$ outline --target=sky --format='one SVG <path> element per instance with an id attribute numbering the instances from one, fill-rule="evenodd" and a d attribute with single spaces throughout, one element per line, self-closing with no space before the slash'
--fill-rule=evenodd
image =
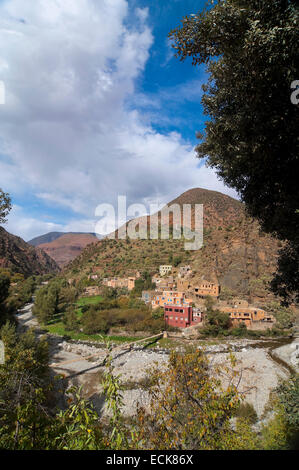
<path id="1" fill-rule="evenodd" d="M 185 0 L 36 0 L 29 2 L 22 0 L 0 0 L 0 79 L 5 87 L 5 103 L 0 105 L 0 188 L 11 194 L 13 207 L 5 229 L 27 240 L 50 231 L 69 231 L 94 232 L 96 221 L 95 208 L 104 202 L 116 205 L 118 195 L 126 195 L 128 204 L 141 203 L 148 207 L 150 202 L 167 203 L 188 189 L 199 187 L 220 191 L 236 198 L 235 192 L 218 180 L 216 173 L 195 157 L 196 132 L 203 129 L 207 117 L 203 115 L 201 85 L 208 79 L 203 67 L 192 67 L 191 61 L 181 62 L 175 57 L 168 36 L 169 31 L 177 27 L 184 16 L 197 12 L 204 7 L 205 1 Z"/>

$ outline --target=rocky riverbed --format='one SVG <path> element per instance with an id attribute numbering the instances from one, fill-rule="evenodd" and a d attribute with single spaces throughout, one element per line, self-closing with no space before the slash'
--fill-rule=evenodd
<path id="1" fill-rule="evenodd" d="M 237 361 L 237 368 L 241 375 L 239 390 L 244 395 L 244 399 L 253 405 L 259 417 L 261 417 L 269 398 L 271 392 L 278 384 L 280 379 L 288 378 L 289 371 L 282 363 L 278 363 L 269 355 L 270 343 L 245 339 L 223 341 L 222 343 L 207 345 L 203 342 L 197 341 L 198 348 L 204 346 L 205 351 L 212 364 L 228 363 L 228 352 L 233 351 Z M 107 354 L 104 348 L 96 344 L 86 344 L 82 342 L 68 342 L 58 336 L 48 335 L 50 347 L 50 365 L 54 373 L 64 375 L 68 384 L 83 385 L 83 389 L 86 396 L 91 399 L 98 411 L 106 413 L 102 392 L 101 379 L 104 370 L 101 365 Z M 124 407 L 123 411 L 125 415 L 129 416 L 135 413 L 137 401 L 147 408 L 149 404 L 149 396 L 142 384 L 149 370 L 156 365 L 162 368 L 166 367 L 168 360 L 168 351 L 162 348 L 142 350 L 140 346 L 129 350 L 121 349 L 113 353 L 113 363 L 116 374 L 120 374 L 122 381 L 127 388 L 123 394 Z M 291 344 L 285 345 L 274 351 L 282 360 L 297 367 L 298 363 L 298 339 Z M 18 316 L 19 323 L 23 328 L 28 326 L 38 328 L 37 323 L 31 312 L 31 306 L 27 306 Z"/>

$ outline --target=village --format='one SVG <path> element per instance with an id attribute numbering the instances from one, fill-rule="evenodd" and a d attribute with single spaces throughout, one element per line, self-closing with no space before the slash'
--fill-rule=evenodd
<path id="1" fill-rule="evenodd" d="M 146 305 L 150 306 L 153 312 L 158 309 L 163 309 L 165 325 L 180 329 L 204 325 L 206 310 L 206 298 L 212 299 L 213 309 L 229 314 L 231 326 L 236 327 L 242 324 L 249 330 L 267 330 L 272 328 L 276 321 L 275 317 L 260 307 L 255 306 L 244 299 L 234 298 L 227 300 L 220 300 L 221 287 L 217 282 L 213 282 L 193 276 L 191 265 L 175 268 L 171 265 L 160 265 L 157 273 L 152 276 L 152 289 L 142 291 L 141 299 Z M 130 292 L 134 289 L 136 280 L 140 279 L 141 275 L 138 271 L 133 275 L 126 278 L 116 277 L 102 279 L 101 285 L 114 289 L 125 289 Z M 94 296 L 99 294 L 101 288 L 97 285 L 85 287 L 84 296 Z M 98 280 L 98 274 L 92 274 L 88 277 L 94 281 Z"/>

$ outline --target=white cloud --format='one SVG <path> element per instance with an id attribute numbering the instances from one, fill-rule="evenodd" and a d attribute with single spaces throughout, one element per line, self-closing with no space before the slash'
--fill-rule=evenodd
<path id="1" fill-rule="evenodd" d="M 60 223 L 51 222 L 28 216 L 19 205 L 15 205 L 8 217 L 8 223 L 4 228 L 11 233 L 22 237 L 25 241 L 29 241 L 36 236 L 55 231 L 62 232 L 85 232 L 92 233 L 95 231 L 96 219 L 79 219 L 71 220 L 64 224 Z"/>
<path id="2" fill-rule="evenodd" d="M 145 121 L 137 110 L 125 108 L 128 100 L 133 102 L 135 81 L 143 71 L 149 56 L 153 38 L 147 23 L 148 9 L 136 9 L 134 26 L 127 22 L 128 2 L 124 0 L 36 0 L 32 3 L 21 0 L 11 0 L 0 4 L 0 40 L 3 45 L 0 60 L 0 77 L 6 84 L 6 104 L 0 108 L 0 152 L 9 156 L 12 162 L 0 161 L 0 187 L 15 194 L 30 193 L 45 201 L 70 208 L 78 214 L 77 226 L 93 218 L 95 207 L 102 202 L 114 202 L 118 194 L 125 194 L 130 202 L 142 202 L 156 196 L 166 201 L 191 187 L 201 186 L 210 189 L 225 190 L 211 169 L 199 168 L 192 148 L 176 133 L 164 135 L 156 131 Z M 20 216 L 19 221 L 11 222 L 11 227 L 26 238 L 36 228 L 35 233 L 57 229 L 57 224 L 42 222 Z"/>

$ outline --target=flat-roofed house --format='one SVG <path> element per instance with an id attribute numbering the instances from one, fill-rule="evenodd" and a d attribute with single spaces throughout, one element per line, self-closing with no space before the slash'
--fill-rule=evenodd
<path id="1" fill-rule="evenodd" d="M 203 298 L 207 296 L 218 297 L 220 293 L 220 285 L 215 283 L 204 280 L 203 279 L 200 283 L 192 285 L 190 289 L 193 294 L 198 298 Z"/>
<path id="2" fill-rule="evenodd" d="M 202 313 L 199 309 L 195 309 L 190 305 L 164 305 L 164 315 L 165 323 L 170 326 L 174 327 L 183 328 L 200 324 L 202 320 Z"/>
<path id="3" fill-rule="evenodd" d="M 268 327 L 272 327 L 275 322 L 275 318 L 270 314 L 269 314 L 263 309 L 251 306 L 245 307 L 234 305 L 234 306 L 221 307 L 220 305 L 219 310 L 230 315 L 231 321 L 233 326 L 237 326 L 241 323 L 245 324 L 247 328 L 258 329 L 263 329 Z"/>
<path id="4" fill-rule="evenodd" d="M 100 294 L 100 288 L 97 286 L 88 286 L 90 287 L 86 287 L 84 291 L 84 295 L 89 296 L 95 296 Z"/>
<path id="5" fill-rule="evenodd" d="M 152 302 L 152 308 L 154 309 L 160 307 L 164 307 L 164 306 L 169 304 L 178 305 L 191 305 L 192 303 L 192 299 L 187 297 L 185 293 L 184 292 L 170 291 L 161 291 L 163 292 L 159 293 L 153 297 Z"/>
<path id="6" fill-rule="evenodd" d="M 160 265 L 159 270 L 160 275 L 163 276 L 171 272 L 172 270 L 172 265 Z"/>

